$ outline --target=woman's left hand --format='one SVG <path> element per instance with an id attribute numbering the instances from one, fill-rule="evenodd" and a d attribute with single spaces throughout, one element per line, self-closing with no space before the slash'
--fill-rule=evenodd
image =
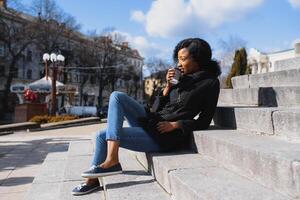
<path id="1" fill-rule="evenodd" d="M 171 131 L 179 128 L 179 124 L 177 122 L 173 122 L 163 121 L 164 122 L 160 122 L 157 124 L 157 128 L 160 133 L 164 133 L 169 132 Z"/>

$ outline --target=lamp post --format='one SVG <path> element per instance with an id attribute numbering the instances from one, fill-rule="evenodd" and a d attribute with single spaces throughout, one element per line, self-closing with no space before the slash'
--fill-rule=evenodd
<path id="1" fill-rule="evenodd" d="M 51 53 L 50 55 L 47 53 L 46 52 L 43 56 L 43 59 L 45 63 L 46 79 L 48 78 L 48 67 L 47 62 L 50 60 L 52 63 L 52 79 L 51 96 L 51 110 L 50 114 L 53 115 L 57 114 L 56 113 L 56 86 L 57 74 L 58 70 L 57 63 L 64 62 L 65 59 L 63 55 L 60 54 L 58 55 L 54 53 Z"/>
<path id="2" fill-rule="evenodd" d="M 45 75 L 47 81 L 48 79 L 48 62 L 50 59 L 50 55 L 48 53 L 44 53 L 46 54 L 43 54 L 43 60 L 45 64 Z"/>

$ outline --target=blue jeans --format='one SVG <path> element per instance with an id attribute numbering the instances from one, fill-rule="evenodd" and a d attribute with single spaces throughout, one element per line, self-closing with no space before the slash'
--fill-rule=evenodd
<path id="1" fill-rule="evenodd" d="M 144 107 L 131 97 L 124 93 L 115 91 L 110 95 L 108 111 L 107 124 L 107 129 L 99 131 L 96 135 L 95 152 L 93 160 L 91 165 L 98 165 L 104 162 L 106 158 L 107 152 L 107 140 L 119 141 L 120 147 L 131 150 L 135 151 L 144 152 L 155 152 L 160 151 L 159 145 L 155 142 L 151 136 L 149 136 L 143 128 L 139 126 L 138 121 L 137 121 L 139 117 L 145 117 L 146 113 Z M 126 119 L 130 127 L 123 127 L 124 118 Z"/>

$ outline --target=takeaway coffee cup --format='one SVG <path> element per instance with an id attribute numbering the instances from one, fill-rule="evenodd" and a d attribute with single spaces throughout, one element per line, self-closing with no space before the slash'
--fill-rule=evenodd
<path id="1" fill-rule="evenodd" d="M 180 75 L 181 77 L 181 72 L 179 68 L 177 67 L 173 68 L 175 71 L 175 75 L 174 76 L 170 81 L 171 84 L 175 85 L 179 83 Z"/>

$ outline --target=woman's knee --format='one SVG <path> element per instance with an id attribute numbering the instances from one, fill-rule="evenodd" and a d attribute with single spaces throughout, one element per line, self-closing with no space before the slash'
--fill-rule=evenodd
<path id="1" fill-rule="evenodd" d="M 110 101 L 113 100 L 119 101 L 123 99 L 123 98 L 127 96 L 127 94 L 123 92 L 117 91 L 115 91 L 111 93 L 110 97 Z"/>

